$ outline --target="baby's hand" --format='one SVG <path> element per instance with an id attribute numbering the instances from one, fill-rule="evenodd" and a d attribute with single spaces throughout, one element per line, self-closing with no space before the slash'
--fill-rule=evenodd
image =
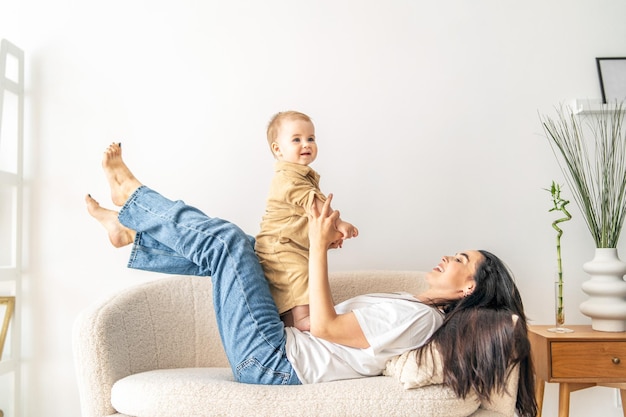
<path id="1" fill-rule="evenodd" d="M 349 223 L 342 221 L 337 226 L 338 231 L 342 234 L 342 238 L 343 240 L 353 238 L 358 236 L 358 229 L 353 225 Z"/>
<path id="2" fill-rule="evenodd" d="M 350 225 L 350 227 L 345 235 L 348 236 L 345 238 L 354 238 L 358 236 L 359 232 L 358 233 L 358 228 L 352 225 Z"/>
<path id="3" fill-rule="evenodd" d="M 329 249 L 335 249 L 340 248 L 342 247 L 343 239 L 338 239 L 330 244 Z"/>

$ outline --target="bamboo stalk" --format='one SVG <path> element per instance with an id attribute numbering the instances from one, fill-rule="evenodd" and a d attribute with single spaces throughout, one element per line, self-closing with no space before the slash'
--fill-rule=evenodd
<path id="1" fill-rule="evenodd" d="M 545 189 L 551 193 L 553 206 L 548 212 L 552 212 L 557 211 L 563 213 L 565 217 L 560 217 L 552 222 L 552 227 L 557 231 L 556 240 L 557 264 L 557 275 L 558 279 L 557 284 L 557 292 L 556 321 L 557 325 L 562 326 L 565 322 L 563 298 L 563 276 L 561 250 L 561 238 L 563 234 L 563 230 L 559 226 L 560 223 L 571 220 L 572 216 L 565 207 L 571 202 L 561 197 L 561 186 L 552 180 L 551 189 Z"/>

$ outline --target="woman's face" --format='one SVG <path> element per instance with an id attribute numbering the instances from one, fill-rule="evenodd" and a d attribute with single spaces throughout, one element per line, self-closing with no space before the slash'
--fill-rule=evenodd
<path id="1" fill-rule="evenodd" d="M 426 277 L 431 289 L 439 290 L 449 293 L 455 293 L 461 296 L 469 295 L 473 290 L 475 286 L 474 277 L 479 265 L 484 259 L 483 255 L 478 251 L 474 250 L 468 250 L 456 254 L 452 256 L 446 256 L 442 257 L 441 262 L 430 271 Z"/>

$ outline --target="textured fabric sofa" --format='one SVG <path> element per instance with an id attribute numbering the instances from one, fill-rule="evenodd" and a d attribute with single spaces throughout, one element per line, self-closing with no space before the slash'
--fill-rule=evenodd
<path id="1" fill-rule="evenodd" d="M 460 400 L 447 388 L 437 383 L 414 389 L 405 389 L 396 377 L 384 376 L 297 386 L 265 386 L 241 384 L 234 381 L 220 342 L 212 307 L 211 281 L 207 278 L 173 276 L 159 279 L 127 289 L 112 297 L 96 303 L 81 313 L 75 322 L 73 336 L 74 355 L 83 417 L 126 416 L 140 417 L 263 416 L 422 416 L 465 416 L 480 417 L 513 416 L 517 386 L 517 373 L 510 377 L 508 393 L 499 395 L 490 403 L 481 403 L 474 394 Z M 419 292 L 424 286 L 424 273 L 411 271 L 359 271 L 330 274 L 335 302 L 363 293 L 400 291 Z M 408 367 L 402 373 L 413 372 Z"/>

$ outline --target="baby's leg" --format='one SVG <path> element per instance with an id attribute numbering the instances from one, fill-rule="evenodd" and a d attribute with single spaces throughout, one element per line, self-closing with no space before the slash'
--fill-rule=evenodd
<path id="1" fill-rule="evenodd" d="M 310 331 L 310 320 L 309 305 L 298 305 L 290 310 L 292 314 L 293 326 L 302 331 Z"/>
<path id="2" fill-rule="evenodd" d="M 280 315 L 281 320 L 283 323 L 285 327 L 296 327 L 294 326 L 293 315 L 292 310 L 288 310 Z"/>
<path id="3" fill-rule="evenodd" d="M 122 225 L 118 219 L 118 213 L 112 210 L 106 209 L 100 206 L 98 202 L 89 195 L 88 194 L 85 198 L 87 209 L 90 215 L 100 222 L 107 231 L 109 239 L 113 246 L 117 248 L 125 246 L 133 242 L 135 238 L 136 232 Z"/>

